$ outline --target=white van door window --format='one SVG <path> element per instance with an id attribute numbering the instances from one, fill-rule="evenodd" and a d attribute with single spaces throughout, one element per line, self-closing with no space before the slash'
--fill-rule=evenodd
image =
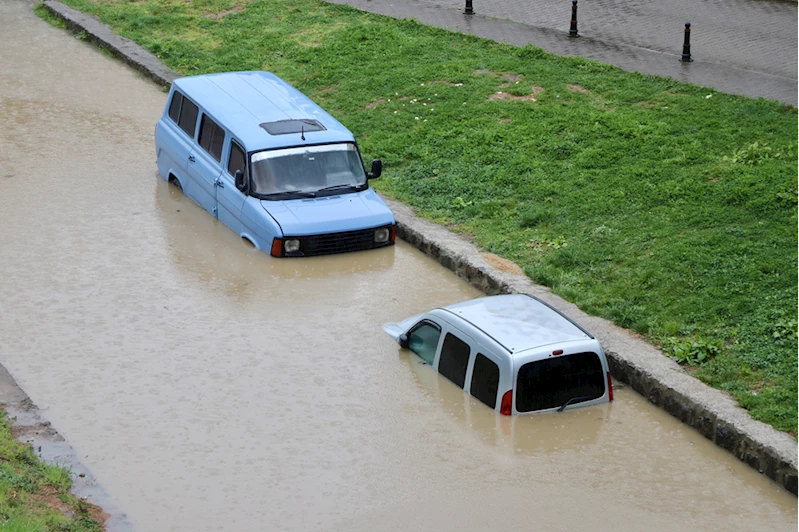
<path id="1" fill-rule="evenodd" d="M 416 326 L 409 334 L 409 349 L 429 364 L 433 365 L 436 351 L 441 332 L 440 327 L 430 322 L 425 321 Z"/>
<path id="2" fill-rule="evenodd" d="M 444 340 L 439 361 L 439 372 L 444 376 L 463 389 L 470 353 L 470 346 L 463 341 L 450 333 L 447 333 Z"/>
<path id="3" fill-rule="evenodd" d="M 599 356 L 591 351 L 567 355 L 563 355 L 525 364 L 518 370 L 516 390 L 516 408 L 518 412 L 528 412 L 561 407 L 567 404 L 572 405 L 600 398 L 605 394 L 606 377 Z"/>
<path id="4" fill-rule="evenodd" d="M 496 405 L 496 401 L 500 372 L 497 364 L 480 353 L 478 353 L 475 359 L 470 388 L 470 394 L 493 409 Z"/>

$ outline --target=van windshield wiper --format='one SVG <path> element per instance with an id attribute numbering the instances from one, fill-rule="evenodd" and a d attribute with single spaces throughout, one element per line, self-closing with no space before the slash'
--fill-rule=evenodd
<path id="1" fill-rule="evenodd" d="M 322 188 L 317 190 L 317 192 L 340 189 L 346 189 L 359 190 L 365 186 L 365 184 L 359 184 L 355 185 L 349 184 L 337 184 L 339 185 L 334 185 Z"/>
<path id="2" fill-rule="evenodd" d="M 312 198 L 316 198 L 316 191 L 300 191 L 296 190 L 294 191 L 284 191 L 266 194 L 262 194 L 262 196 L 267 197 L 281 196 L 288 195 L 294 195 L 302 197 Z"/>
<path id="3" fill-rule="evenodd" d="M 594 398 L 591 396 L 582 396 L 578 397 L 573 397 L 569 399 L 562 405 L 558 408 L 557 412 L 562 412 L 566 407 L 574 402 L 579 402 L 584 400 L 588 400 Z"/>

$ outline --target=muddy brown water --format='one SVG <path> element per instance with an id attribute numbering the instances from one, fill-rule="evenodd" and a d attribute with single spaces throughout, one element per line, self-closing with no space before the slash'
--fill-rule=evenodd
<path id="1" fill-rule="evenodd" d="M 0 360 L 72 445 L 140 531 L 265 530 L 577 530 L 796 530 L 797 499 L 630 391 L 619 388 L 614 404 L 552 415 L 510 418 L 498 416 L 398 348 L 381 330 L 381 324 L 477 295 L 477 291 L 402 242 L 392 249 L 308 260 L 275 260 L 242 244 L 234 234 L 156 177 L 152 131 L 165 101 L 165 93 L 121 64 L 36 18 L 26 2 L 3 0 L 0 13 Z"/>

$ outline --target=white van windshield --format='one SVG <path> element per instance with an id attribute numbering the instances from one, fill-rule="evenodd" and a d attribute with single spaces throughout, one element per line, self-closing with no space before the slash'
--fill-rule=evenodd
<path id="1" fill-rule="evenodd" d="M 259 196 L 300 194 L 309 195 L 326 190 L 346 191 L 347 189 L 356 190 L 364 188 L 367 180 L 360 156 L 354 144 L 350 143 L 331 144 L 264 151 L 253 154 L 251 158 L 251 190 Z"/>
<path id="2" fill-rule="evenodd" d="M 599 356 L 591 351 L 549 358 L 525 364 L 519 368 L 516 386 L 516 408 L 518 412 L 528 412 L 561 407 L 565 404 L 576 404 L 600 398 L 605 394 L 606 377 Z"/>

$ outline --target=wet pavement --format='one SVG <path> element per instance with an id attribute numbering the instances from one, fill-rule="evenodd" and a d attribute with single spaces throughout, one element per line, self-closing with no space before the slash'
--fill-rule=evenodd
<path id="1" fill-rule="evenodd" d="M 27 3 L 7 0 L 0 5 L 0 213 L 0 339 L 0 359 L 140 531 L 265 530 L 481 530 L 498 527 L 547 530 L 640 530 L 643 522 L 649 530 L 796 530 L 797 499 L 631 391 L 619 389 L 614 404 L 551 415 L 510 418 L 496 415 L 391 342 L 380 326 L 428 309 L 478 295 L 477 291 L 403 242 L 391 249 L 307 260 L 275 260 L 251 248 L 156 175 L 152 131 L 165 102 L 165 93 L 121 64 L 36 18 Z"/>
<path id="2" fill-rule="evenodd" d="M 399 18 L 414 18 L 425 23 L 516 45 L 533 44 L 558 55 L 587 57 L 629 70 L 665 76 L 735 94 L 773 99 L 797 106 L 797 4 L 793 2 L 773 2 L 765 0 L 636 0 L 630 1 L 604 0 L 586 1 L 578 3 L 578 28 L 581 38 L 568 38 L 572 4 L 567 0 L 540 0 L 532 4 L 522 0 L 472 0 L 475 15 L 463 15 L 465 2 L 461 0 L 327 0 L 333 3 L 348 4 L 364 10 Z M 691 22 L 691 63 L 681 63 L 685 22 Z"/>

